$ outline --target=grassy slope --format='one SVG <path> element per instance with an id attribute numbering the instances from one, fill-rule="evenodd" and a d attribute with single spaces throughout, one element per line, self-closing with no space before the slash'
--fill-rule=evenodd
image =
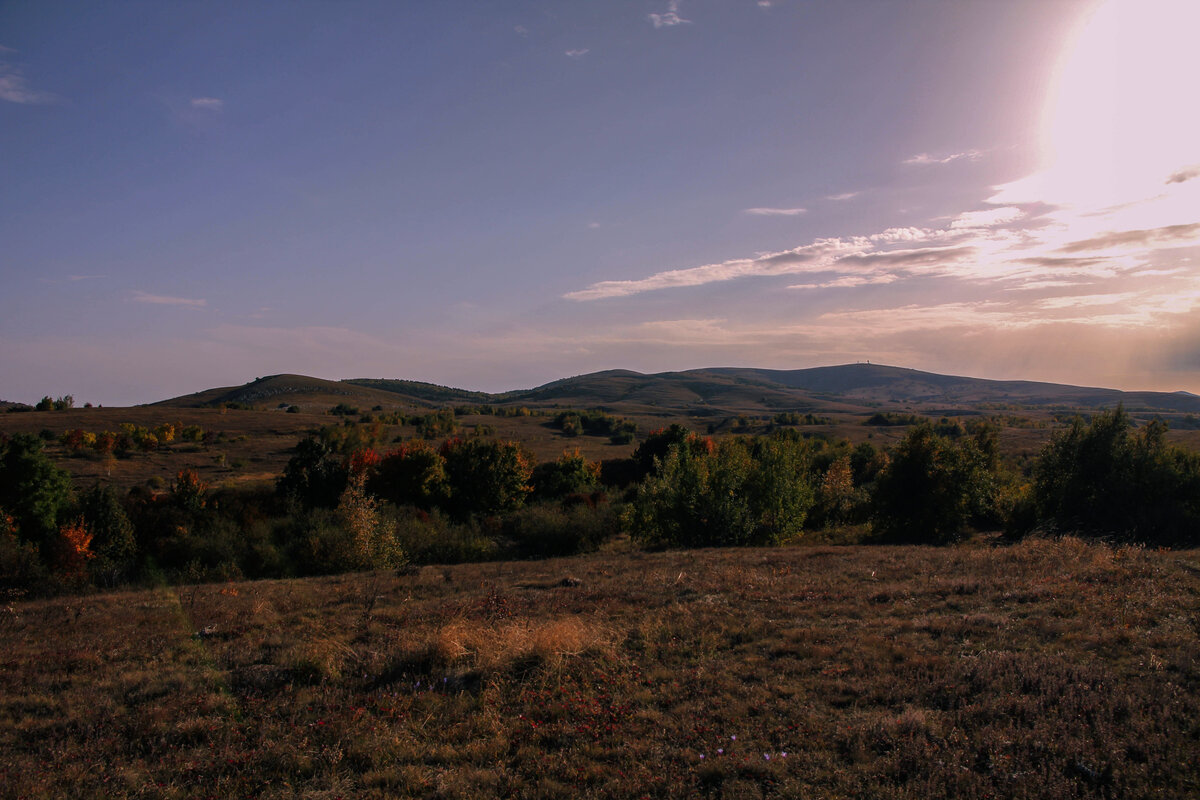
<path id="1" fill-rule="evenodd" d="M 218 585 L 14 604 L 0 619 L 0 786 L 8 797 L 634 797 L 1182 797 L 1200 794 L 1200 643 L 1195 619 L 1200 597 L 1198 554 L 1103 549 L 1068 541 L 999 549 L 831 548 L 608 554 L 572 560 L 427 568 L 410 575 Z"/>

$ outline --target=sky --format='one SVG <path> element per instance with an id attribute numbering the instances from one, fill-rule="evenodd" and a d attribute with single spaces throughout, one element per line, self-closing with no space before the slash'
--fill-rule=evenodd
<path id="1" fill-rule="evenodd" d="M 721 366 L 791 369 L 864 361 L 977 377 L 1200 393 L 1200 111 L 1195 101 L 1200 5 L 1192 0 L 616 0 L 385 2 L 79 2 L 0 0 L 0 399 L 33 403 L 45 394 L 110 405 L 143 403 L 277 373 L 420 380 L 489 392 L 517 389 L 606 368 L 652 372 Z"/>

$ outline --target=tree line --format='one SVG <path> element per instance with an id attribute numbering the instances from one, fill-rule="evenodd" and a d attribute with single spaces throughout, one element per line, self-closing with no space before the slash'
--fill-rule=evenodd
<path id="1" fill-rule="evenodd" d="M 1001 530 L 1011 539 L 1035 533 L 1062 534 L 1171 546 L 1196 544 L 1200 520 L 1200 455 L 1167 442 L 1165 424 L 1156 420 L 1138 428 L 1121 407 L 1059 430 L 1024 472 L 1001 458 L 994 424 L 914 425 L 892 449 L 805 436 L 793 429 L 713 440 L 675 424 L 647 435 L 631 457 L 591 463 L 577 451 L 537 464 L 518 443 L 481 436 L 449 439 L 439 446 L 415 439 L 381 452 L 372 437 L 318 435 L 303 438 L 273 488 L 215 489 L 186 469 L 162 492 L 140 485 L 123 494 L 101 484 L 79 491 L 43 451 L 41 439 L 26 434 L 0 438 L 0 588 L 45 591 L 115 586 L 123 583 L 302 575 L 437 562 L 566 554 L 590 550 L 622 532 L 644 547 L 692 547 L 800 543 L 842 530 L 846 541 L 948 545 L 978 530 Z"/>

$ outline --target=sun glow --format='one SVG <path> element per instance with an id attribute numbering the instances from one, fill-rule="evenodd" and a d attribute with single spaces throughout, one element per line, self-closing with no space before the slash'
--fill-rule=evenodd
<path id="1" fill-rule="evenodd" d="M 1087 213 L 1103 212 L 1110 229 L 1118 215 L 1122 227 L 1152 227 L 1200 220 L 1200 177 L 1190 177 L 1200 171 L 1200 109 L 1195 102 L 1194 81 L 1200 74 L 1200 52 L 1193 40 L 1200 27 L 1200 4 L 1192 0 L 1109 0 L 1096 6 L 1082 21 L 1064 49 L 1043 110 L 1040 141 L 1042 167 L 1035 175 L 999 188 L 993 203 L 1041 201 Z"/>

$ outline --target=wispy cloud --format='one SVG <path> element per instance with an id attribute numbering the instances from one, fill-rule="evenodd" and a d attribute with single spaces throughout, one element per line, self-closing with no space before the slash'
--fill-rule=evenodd
<path id="1" fill-rule="evenodd" d="M 743 213 L 752 215 L 763 216 L 798 216 L 806 213 L 807 209 L 802 207 L 788 208 L 756 207 L 744 209 Z"/>
<path id="2" fill-rule="evenodd" d="M 513 30 L 516 34 L 523 37 L 527 37 L 530 32 L 528 28 L 522 25 L 516 25 Z"/>
<path id="3" fill-rule="evenodd" d="M 845 201 L 853 198 L 859 195 L 861 192 L 847 192 L 833 195 L 827 195 L 825 199 L 833 201 Z"/>
<path id="4" fill-rule="evenodd" d="M 1200 165 L 1193 165 L 1182 169 L 1170 175 L 1166 182 L 1167 184 L 1182 183 L 1200 177 Z"/>
<path id="5" fill-rule="evenodd" d="M 566 56 L 577 59 L 582 57 L 591 51 L 589 48 L 581 48 L 577 49 L 570 49 L 564 52 Z"/>
<path id="6" fill-rule="evenodd" d="M 974 149 L 968 150 L 943 156 L 937 156 L 926 153 L 921 153 L 904 160 L 903 164 L 920 165 L 945 165 L 962 159 L 971 160 L 976 160 L 982 156 L 982 152 Z"/>
<path id="7" fill-rule="evenodd" d="M 976 211 L 964 212 L 955 217 L 951 224 L 951 229 L 967 229 L 989 227 L 1013 222 L 1025 216 L 1025 212 L 1018 208 L 1009 206 L 1005 207 Z"/>
<path id="8" fill-rule="evenodd" d="M 163 305 L 197 308 L 204 308 L 207 304 L 205 299 L 196 299 L 168 296 L 156 295 L 137 290 L 130 299 L 134 302 Z"/>
<path id="9" fill-rule="evenodd" d="M 30 88 L 22 70 L 14 65 L 0 62 L 0 99 L 13 103 L 29 105 L 50 105 L 60 102 L 61 98 L 51 93 Z"/>
<path id="10" fill-rule="evenodd" d="M 196 97 L 191 99 L 190 104 L 193 108 L 211 111 L 219 111 L 223 110 L 224 104 L 224 100 L 213 97 Z"/>
<path id="11" fill-rule="evenodd" d="M 683 24 L 690 24 L 691 20 L 682 18 L 679 13 L 680 0 L 670 0 L 668 7 L 666 12 L 661 14 L 653 13 L 649 14 L 648 18 L 656 29 L 660 28 L 677 26 Z"/>
<path id="12" fill-rule="evenodd" d="M 786 288 L 799 290 L 806 289 L 855 288 L 863 286 L 889 284 L 900 280 L 899 276 L 892 274 L 878 274 L 874 275 L 847 275 L 828 281 L 803 284 L 793 284 Z"/>
<path id="13" fill-rule="evenodd" d="M 1157 243 L 1184 242 L 1200 237 L 1200 223 L 1167 226 L 1151 229 L 1110 232 L 1094 237 L 1069 243 L 1060 248 L 1061 252 L 1072 253 L 1132 246 L 1139 247 Z"/>

